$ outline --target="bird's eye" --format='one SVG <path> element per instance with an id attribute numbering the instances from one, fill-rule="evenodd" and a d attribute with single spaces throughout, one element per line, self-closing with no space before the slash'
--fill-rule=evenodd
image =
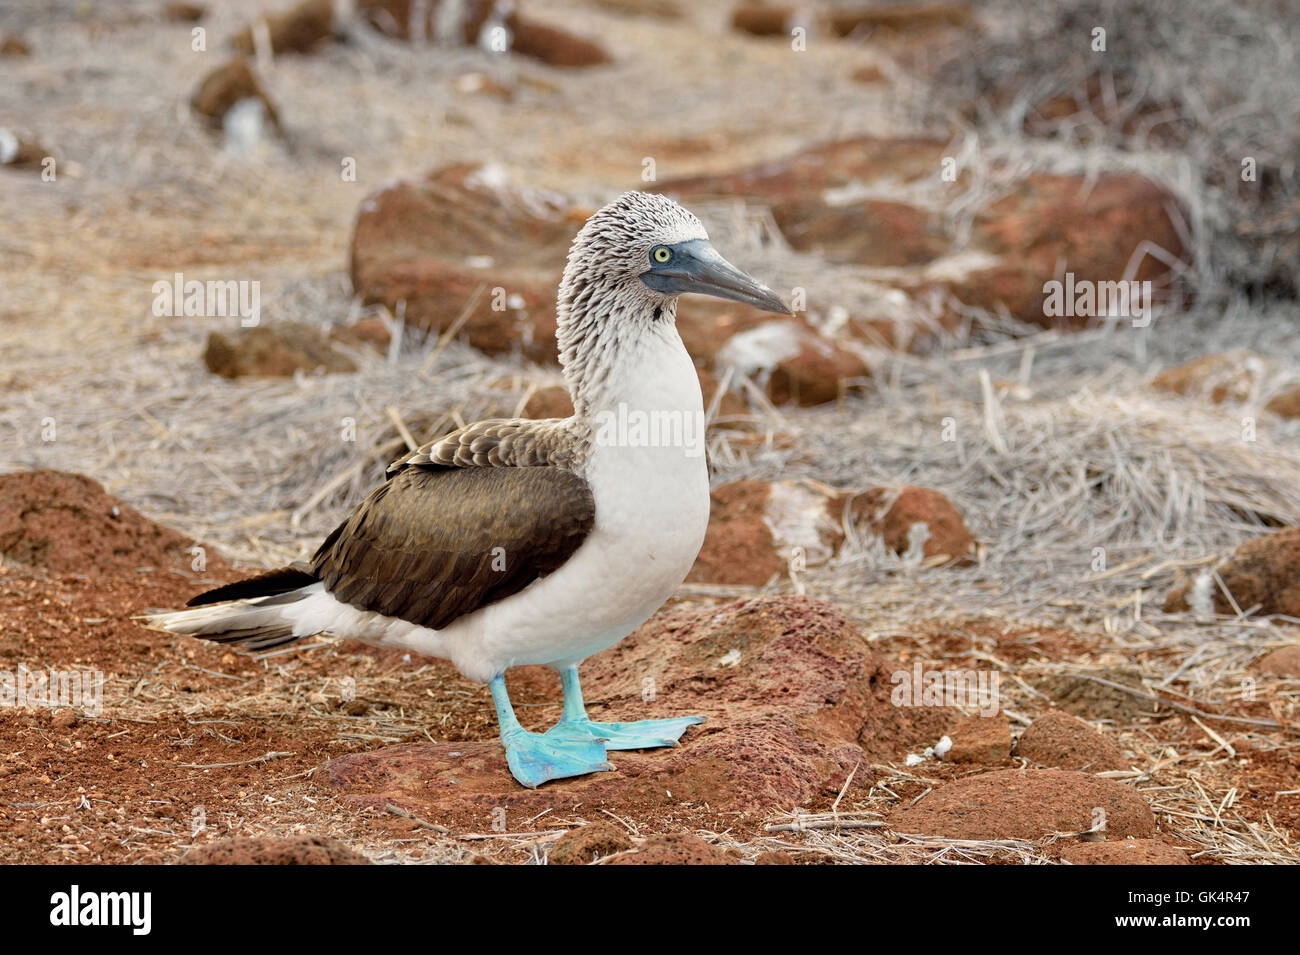
<path id="1" fill-rule="evenodd" d="M 651 255 L 653 261 L 660 264 L 668 262 L 672 258 L 672 253 L 670 249 L 664 246 L 657 246 L 652 250 Z"/>

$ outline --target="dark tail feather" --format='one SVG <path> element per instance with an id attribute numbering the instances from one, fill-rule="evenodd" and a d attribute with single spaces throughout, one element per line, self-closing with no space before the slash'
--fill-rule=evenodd
<path id="1" fill-rule="evenodd" d="M 311 622 L 310 603 L 299 603 L 321 588 L 319 580 L 298 565 L 265 573 L 202 593 L 188 602 L 188 609 L 147 613 L 143 617 L 146 626 L 172 633 L 189 635 L 225 644 L 239 644 L 243 649 L 257 651 L 285 645 L 319 632 L 320 628 Z"/>
<path id="2" fill-rule="evenodd" d="M 193 607 L 236 600 L 285 595 L 317 582 L 318 578 L 307 572 L 295 567 L 285 567 L 215 588 L 191 598 L 185 606 Z M 261 601 L 262 606 L 270 605 L 276 601 Z M 299 599 L 297 594 L 291 599 Z"/>
<path id="3" fill-rule="evenodd" d="M 244 650 L 262 650 L 280 646 L 302 638 L 294 633 L 292 627 L 287 624 L 273 627 L 251 627 L 231 630 L 209 635 L 197 633 L 197 636 L 219 643 L 241 643 Z"/>

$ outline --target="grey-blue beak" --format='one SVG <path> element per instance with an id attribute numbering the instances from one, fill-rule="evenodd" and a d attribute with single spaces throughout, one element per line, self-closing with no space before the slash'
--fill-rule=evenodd
<path id="1" fill-rule="evenodd" d="M 650 269 L 639 277 L 650 288 L 666 294 L 696 293 L 722 298 L 780 314 L 792 314 L 776 293 L 733 266 L 717 252 L 707 240 L 695 239 L 669 246 L 658 246 L 650 252 Z"/>

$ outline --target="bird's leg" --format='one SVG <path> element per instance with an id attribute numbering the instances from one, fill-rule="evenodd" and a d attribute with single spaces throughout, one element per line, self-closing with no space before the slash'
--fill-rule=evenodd
<path id="1" fill-rule="evenodd" d="M 509 699 L 503 675 L 497 675 L 489 684 L 499 723 L 501 739 L 506 751 L 508 765 L 515 779 L 526 787 L 535 788 L 546 781 L 610 770 L 614 768 L 607 760 L 604 744 L 594 737 L 578 738 L 551 737 L 526 731 L 518 722 Z"/>
<path id="2" fill-rule="evenodd" d="M 601 741 L 607 750 L 629 750 L 675 746 L 687 727 L 704 722 L 702 717 L 687 717 L 629 722 L 595 722 L 588 718 L 582 694 L 576 665 L 560 670 L 564 699 L 563 715 L 559 723 L 545 734 L 548 738 L 565 739 L 595 739 Z"/>
<path id="3" fill-rule="evenodd" d="M 562 721 L 590 722 L 584 702 L 579 678 L 576 665 L 560 670 L 560 675 L 563 694 L 563 708 Z"/>

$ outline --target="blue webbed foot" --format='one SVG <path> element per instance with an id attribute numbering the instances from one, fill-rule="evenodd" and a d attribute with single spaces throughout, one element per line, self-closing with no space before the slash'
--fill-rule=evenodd
<path id="1" fill-rule="evenodd" d="M 628 722 L 597 722 L 585 718 L 577 719 L 564 718 L 544 735 L 548 738 L 559 740 L 576 739 L 593 739 L 602 741 L 606 750 L 632 750 L 675 746 L 687 727 L 703 723 L 703 717 L 691 716 L 686 717 Z"/>
<path id="2" fill-rule="evenodd" d="M 545 734 L 550 739 L 596 739 L 602 741 L 606 750 L 633 750 L 675 746 L 687 727 L 704 722 L 703 718 L 697 716 L 628 722 L 598 722 L 588 719 L 576 666 L 571 665 L 559 670 L 564 693 L 564 710 L 560 722 Z"/>
<path id="3" fill-rule="evenodd" d="M 597 738 L 564 738 L 538 734 L 519 729 L 503 736 L 508 765 L 515 779 L 526 787 L 535 788 L 547 781 L 613 770 L 613 765 L 607 761 L 605 745 Z"/>
<path id="4" fill-rule="evenodd" d="M 594 737 L 552 738 L 524 730 L 516 718 L 508 696 L 503 676 L 498 675 L 490 681 L 489 686 L 497 712 L 501 739 L 506 751 L 508 766 L 515 779 L 524 786 L 534 788 L 550 780 L 566 778 L 615 769 L 607 760 L 604 744 Z"/>

